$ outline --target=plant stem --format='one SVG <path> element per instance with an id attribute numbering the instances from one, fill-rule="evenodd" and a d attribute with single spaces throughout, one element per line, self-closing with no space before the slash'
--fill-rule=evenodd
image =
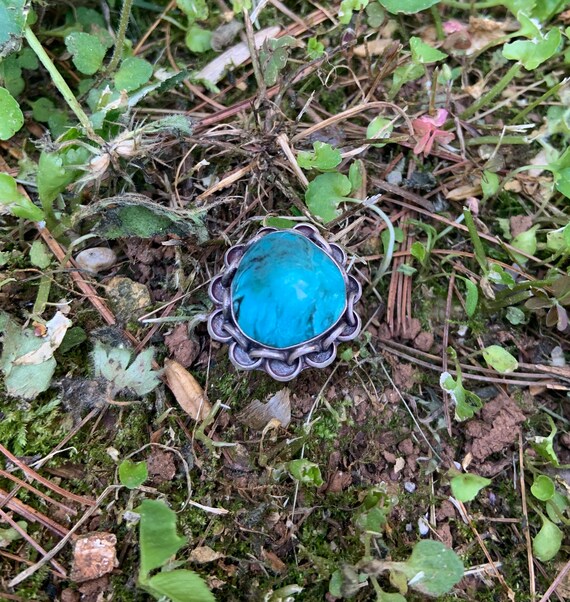
<path id="1" fill-rule="evenodd" d="M 508 85 L 519 73 L 522 67 L 521 63 L 515 63 L 495 85 L 491 89 L 491 90 L 481 97 L 460 115 L 461 119 L 465 120 L 471 117 L 480 109 L 487 104 L 503 91 Z"/>
<path id="2" fill-rule="evenodd" d="M 29 26 L 26 26 L 24 31 L 25 37 L 28 43 L 50 75 L 53 83 L 61 94 L 83 127 L 88 137 L 100 144 L 104 142 L 94 131 L 91 122 L 60 73 Z"/>
<path id="3" fill-rule="evenodd" d="M 517 115 L 508 123 L 512 125 L 518 123 L 524 119 L 528 114 L 538 106 L 544 103 L 548 98 L 556 93 L 564 86 L 570 81 L 570 78 L 566 78 L 559 82 L 549 90 L 517 114 Z"/>
<path id="4" fill-rule="evenodd" d="M 478 233 L 471 213 L 468 209 L 464 209 L 463 213 L 466 227 L 467 227 L 472 241 L 476 258 L 485 275 L 488 271 L 488 263 L 481 239 Z"/>
<path id="5" fill-rule="evenodd" d="M 130 18 L 133 0 L 124 0 L 121 12 L 118 32 L 116 33 L 115 44 L 111 60 L 106 70 L 108 73 L 112 73 L 118 65 L 122 57 L 126 32 Z"/>
<path id="6" fill-rule="evenodd" d="M 488 0 L 480 2 L 474 3 L 472 2 L 468 3 L 462 2 L 458 0 L 443 0 L 440 4 L 454 8 L 462 9 L 467 10 L 476 10 L 480 9 L 491 8 L 502 4 L 502 0 Z"/>
<path id="7" fill-rule="evenodd" d="M 444 33 L 440 12 L 436 6 L 432 6 L 430 10 L 432 17 L 434 21 L 434 25 L 436 30 L 437 40 L 441 41 L 445 39 L 445 31 Z"/>
<path id="8" fill-rule="evenodd" d="M 510 136 L 489 135 L 470 139 L 465 141 L 466 146 L 474 146 L 486 144 L 499 144 L 516 145 L 529 144 L 529 139 L 524 136 L 518 136 L 514 135 Z"/>

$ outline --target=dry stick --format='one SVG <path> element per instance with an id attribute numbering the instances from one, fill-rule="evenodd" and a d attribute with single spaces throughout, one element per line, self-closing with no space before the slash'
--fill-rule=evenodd
<path id="1" fill-rule="evenodd" d="M 569 560 L 556 577 L 550 586 L 542 597 L 539 602 L 547 602 L 550 600 L 550 596 L 554 593 L 562 581 L 565 577 L 570 571 L 570 562 Z"/>
<path id="2" fill-rule="evenodd" d="M 30 522 L 36 522 L 42 525 L 53 533 L 59 536 L 64 536 L 68 533 L 68 529 L 44 515 L 38 511 L 22 502 L 18 499 L 14 497 L 20 487 L 13 490 L 9 493 L 0 488 L 0 508 L 5 506 L 10 510 L 18 514 Z"/>
<path id="3" fill-rule="evenodd" d="M 543 262 L 538 258 L 512 246 L 491 235 L 486 234 L 481 232 L 477 232 L 480 238 L 507 249 L 513 253 L 521 255 L 535 262 L 550 268 L 561 274 L 565 275 L 564 271 L 550 263 Z M 414 210 L 423 215 L 430 217 L 435 220 L 457 229 L 468 232 L 468 228 L 462 224 L 426 210 L 415 207 L 397 199 L 393 199 L 391 202 L 403 207 Z M 403 194 L 399 195 L 406 198 Z M 378 182 L 374 179 L 375 184 Z"/>
<path id="4" fill-rule="evenodd" d="M 10 452 L 0 443 L 0 450 L 5 456 L 9 460 L 25 472 L 24 473 L 38 481 L 51 490 L 67 498 L 84 505 L 90 506 L 94 504 L 93 500 L 72 493 L 62 488 L 41 476 L 35 471 L 21 461 Z"/>
<path id="5" fill-rule="evenodd" d="M 443 372 L 447 372 L 448 368 L 448 356 L 447 352 L 449 337 L 449 321 L 451 313 L 451 306 L 453 294 L 453 290 L 455 279 L 455 272 L 452 272 L 449 282 L 445 313 L 445 317 L 443 337 L 442 354 L 442 368 Z M 452 429 L 449 405 L 449 393 L 444 389 L 443 396 L 444 414 L 448 433 L 451 438 L 452 433 Z"/>
<path id="6" fill-rule="evenodd" d="M 14 482 L 21 487 L 22 487 L 35 494 L 39 497 L 43 499 L 48 503 L 50 503 L 56 506 L 65 512 L 73 515 L 77 515 L 77 511 L 59 502 L 31 485 L 9 473 L 1 469 L 0 470 L 0 476 L 10 480 Z"/>
<path id="7" fill-rule="evenodd" d="M 524 531 L 526 543 L 528 568 L 529 572 L 531 602 L 534 602 L 536 597 L 536 588 L 531 538 L 526 497 L 526 491 L 524 475 L 523 441 L 521 431 L 519 430 L 518 436 L 519 440 L 519 463 L 520 467 L 519 474 L 519 480 L 521 495 L 522 510 L 524 521 L 522 526 Z"/>
<path id="8" fill-rule="evenodd" d="M 29 535 L 17 522 L 1 509 L 0 510 L 0 517 L 2 521 L 7 523 L 26 541 L 37 551 L 46 558 L 49 553 Z M 67 574 L 65 570 L 57 561 L 50 559 L 53 566 L 58 572 L 60 577 L 66 578 Z"/>
<path id="9" fill-rule="evenodd" d="M 254 37 L 254 33 L 252 23 L 247 9 L 244 9 L 243 12 L 247 43 L 249 49 L 251 61 L 258 87 L 257 97 L 257 101 L 261 102 L 265 99 L 267 87 L 261 68 Z"/>
<path id="10" fill-rule="evenodd" d="M 505 589 L 510 600 L 514 602 L 515 598 L 514 593 L 505 580 L 503 576 L 499 571 L 488 550 L 484 542 L 476 528 L 472 518 L 468 513 L 466 508 L 463 502 L 457 500 L 457 503 L 467 521 L 470 528 L 475 536 L 480 547 L 492 568 L 495 575 L 501 584 Z"/>
<path id="11" fill-rule="evenodd" d="M 139 41 L 133 50 L 133 55 L 137 55 L 143 45 L 165 16 L 173 9 L 176 4 L 176 0 L 171 0 L 161 14 L 153 23 L 145 33 Z"/>
<path id="12" fill-rule="evenodd" d="M 11 589 L 32 575 L 49 561 L 66 545 L 73 535 L 97 510 L 104 499 L 112 491 L 122 488 L 122 485 L 113 485 L 107 487 L 97 499 L 92 507 L 89 508 L 81 518 L 72 528 L 65 537 L 63 537 L 57 545 L 53 548 L 40 560 L 20 573 L 7 584 Z"/>
<path id="13" fill-rule="evenodd" d="M 415 349 L 388 339 L 379 339 L 383 342 L 403 351 L 413 353 L 428 360 L 432 360 L 437 363 L 441 362 L 441 357 L 437 355 L 432 354 Z M 510 376 L 519 376 L 522 378 L 543 378 L 542 372 L 547 374 L 551 374 L 552 367 L 538 364 L 534 365 L 523 364 L 519 364 L 519 366 L 535 368 L 539 373 L 532 373 L 520 372 L 514 373 Z M 497 374 L 494 369 L 468 365 L 464 364 L 459 365 L 465 372 L 470 370 L 491 376 Z M 557 373 L 556 375 L 570 382 L 570 370 L 566 369 L 565 374 Z"/>

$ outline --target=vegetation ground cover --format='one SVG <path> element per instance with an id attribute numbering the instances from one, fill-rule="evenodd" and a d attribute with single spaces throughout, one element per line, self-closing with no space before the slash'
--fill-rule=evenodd
<path id="1" fill-rule="evenodd" d="M 570 86 L 570 4 L 562 0 L 347 0 L 329 4 L 283 1 L 135 0 L 47 4 L 0 0 L 0 587 L 1 600 L 231 600 L 486 600 L 562 600 L 570 595 L 568 551 L 570 437 L 568 433 L 570 262 Z M 357 308 L 364 326 L 358 340 L 340 345 L 336 362 L 325 370 L 307 370 L 285 386 L 261 372 L 236 372 L 224 346 L 210 340 L 205 323 L 212 308 L 207 285 L 222 268 L 225 250 L 252 237 L 262 225 L 286 229 L 305 221 L 345 249 L 364 292 Z"/>

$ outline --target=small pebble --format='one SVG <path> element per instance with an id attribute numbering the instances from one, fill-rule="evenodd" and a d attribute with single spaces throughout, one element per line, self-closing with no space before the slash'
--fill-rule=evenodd
<path id="1" fill-rule="evenodd" d="M 415 491 L 416 487 L 416 486 L 414 483 L 410 482 L 405 482 L 404 484 L 404 488 L 408 493 L 412 493 Z"/>
<path id="2" fill-rule="evenodd" d="M 95 273 L 101 271 L 110 269 L 117 262 L 117 256 L 113 250 L 105 247 L 94 247 L 82 251 L 74 258 L 80 268 Z"/>

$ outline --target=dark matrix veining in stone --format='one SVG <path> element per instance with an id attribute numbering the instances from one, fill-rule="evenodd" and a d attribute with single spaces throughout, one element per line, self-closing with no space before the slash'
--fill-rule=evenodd
<path id="1" fill-rule="evenodd" d="M 302 235 L 288 231 L 268 234 L 252 245 L 243 256 L 231 286 L 233 310 L 236 321 L 242 331 L 251 339 L 270 347 L 285 348 L 299 344 L 319 336 L 333 326 L 340 318 L 345 308 L 346 300 L 346 287 L 341 271 L 335 262 L 321 249 Z"/>

